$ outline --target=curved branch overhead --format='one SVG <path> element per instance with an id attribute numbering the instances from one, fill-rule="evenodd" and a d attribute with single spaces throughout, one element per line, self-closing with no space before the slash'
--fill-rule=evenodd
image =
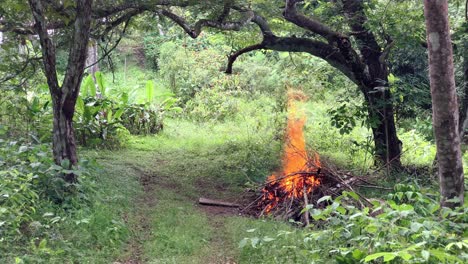
<path id="1" fill-rule="evenodd" d="M 183 30 L 193 38 L 197 38 L 200 34 L 204 27 L 208 27 L 215 28 L 223 30 L 231 30 L 238 31 L 251 22 L 255 15 L 253 11 L 250 10 L 243 12 L 244 18 L 241 20 L 232 22 L 228 21 L 224 21 L 225 17 L 224 11 L 217 20 L 212 20 L 202 19 L 198 21 L 192 26 L 183 18 L 172 12 L 164 8 L 160 13 L 160 14 L 171 19 L 175 23 L 180 26 Z"/>
<path id="2" fill-rule="evenodd" d="M 258 44 L 255 44 L 244 48 L 239 50 L 238 51 L 233 53 L 229 56 L 228 61 L 227 67 L 225 71 L 225 73 L 230 74 L 232 74 L 233 70 L 233 65 L 239 56 L 245 53 L 252 52 L 250 51 L 260 50 L 266 48 L 266 46 L 262 43 Z"/>
<path id="3" fill-rule="evenodd" d="M 96 1 L 91 12 L 91 16 L 96 22 L 95 26 L 102 29 L 92 34 L 94 38 L 105 36 L 113 29 L 133 17 L 146 12 L 154 13 L 168 18 L 183 29 L 191 37 L 196 39 L 205 28 L 215 28 L 221 30 L 239 31 L 252 24 L 258 25 L 263 37 L 262 43 L 239 50 L 239 55 L 259 48 L 291 52 L 305 52 L 323 59 L 342 72 L 354 82 L 359 85 L 374 82 L 367 72 L 383 70 L 375 66 L 368 53 L 381 57 L 381 50 L 373 34 L 366 29 L 365 25 L 366 19 L 361 0 L 342 0 L 343 12 L 348 18 L 348 22 L 352 31 L 360 33 L 352 36 L 358 40 L 357 47 L 358 52 L 354 49 L 348 36 L 333 29 L 313 17 L 307 16 L 298 11 L 298 4 L 301 0 L 284 0 L 285 6 L 282 14 L 285 21 L 289 22 L 299 27 L 322 37 L 324 41 L 306 38 L 284 37 L 278 37 L 272 30 L 267 20 L 249 6 L 238 5 L 236 0 L 224 0 L 221 7 L 216 12 L 214 19 L 201 19 L 193 23 L 189 22 L 172 9 L 172 7 L 183 8 L 191 6 L 205 7 L 213 4 L 213 1 L 175 0 L 142 0 L 138 1 L 123 1 L 117 4 L 108 2 L 104 4 L 100 1 Z M 46 29 L 56 29 L 72 25 L 76 16 L 74 8 L 67 8 L 53 0 L 40 1 L 51 9 L 68 17 L 67 21 L 58 20 L 51 22 L 46 21 L 40 26 Z M 38 34 L 37 27 L 33 22 L 26 25 L 20 25 L 0 20 L 0 31 L 8 30 L 24 34 Z M 240 19 L 230 20 L 233 14 L 240 14 Z M 229 62 L 229 68 L 233 65 L 234 59 Z"/>

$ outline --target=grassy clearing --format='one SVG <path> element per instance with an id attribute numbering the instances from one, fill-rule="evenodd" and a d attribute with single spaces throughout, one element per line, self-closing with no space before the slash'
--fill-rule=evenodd
<path id="1" fill-rule="evenodd" d="M 247 230 L 257 225 L 265 225 L 264 229 L 274 231 L 281 227 L 287 228 L 284 223 L 268 222 L 260 222 L 230 213 L 220 215 L 202 210 L 196 202 L 200 196 L 236 201 L 243 195 L 243 184 L 251 180 L 247 175 L 266 175 L 277 166 L 278 141 L 266 144 L 268 134 L 253 133 L 248 124 L 244 126 L 236 126 L 232 123 L 195 125 L 189 121 L 179 120 L 170 120 L 166 125 L 164 132 L 159 135 L 151 137 L 133 137 L 128 148 L 117 151 L 101 151 L 97 153 L 86 153 L 94 157 L 108 172 L 102 176 L 114 182 L 124 176 L 133 186 L 139 182 L 143 185 L 137 193 L 129 194 L 121 193 L 117 184 L 114 192 L 133 197 L 134 208 L 126 216 L 132 235 L 127 249 L 118 259 L 123 260 L 136 258 L 148 263 L 223 263 L 230 260 L 237 260 L 242 256 L 238 243 Z M 258 155 L 257 159 L 252 159 L 251 155 Z"/>

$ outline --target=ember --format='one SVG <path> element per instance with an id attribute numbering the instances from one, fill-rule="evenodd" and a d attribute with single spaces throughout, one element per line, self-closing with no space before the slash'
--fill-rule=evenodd
<path id="1" fill-rule="evenodd" d="M 288 121 L 286 131 L 286 140 L 284 148 L 282 172 L 273 174 L 269 177 L 266 185 L 262 192 L 262 198 L 260 205 L 263 209 L 263 213 L 268 214 L 275 210 L 280 210 L 280 205 L 286 202 L 291 204 L 300 200 L 303 203 L 307 203 L 307 195 L 313 192 L 314 189 L 321 184 L 319 176 L 321 173 L 321 165 L 319 155 L 315 153 L 312 157 L 307 154 L 303 129 L 306 119 L 304 113 L 298 109 L 297 102 L 303 100 L 303 96 L 298 96 L 298 92 L 288 92 Z"/>

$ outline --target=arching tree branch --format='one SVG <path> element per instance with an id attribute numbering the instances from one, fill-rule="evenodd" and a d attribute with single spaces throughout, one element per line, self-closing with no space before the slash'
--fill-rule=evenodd
<path id="1" fill-rule="evenodd" d="M 157 11 L 163 7 L 172 6 L 185 7 L 193 5 L 202 4 L 205 0 L 200 1 L 186 0 L 149 0 L 144 1 L 140 0 L 141 1 L 124 1 L 124 3 L 119 5 L 115 5 L 112 0 L 109 5 L 96 5 L 93 9 L 92 16 L 96 19 L 107 17 L 118 13 L 124 11 L 131 9 L 140 9 L 148 11 Z"/>
<path id="2" fill-rule="evenodd" d="M 193 38 L 197 38 L 201 32 L 204 27 L 208 27 L 220 29 L 225 30 L 231 30 L 238 31 L 240 30 L 254 19 L 254 12 L 250 10 L 246 11 L 244 18 L 240 21 L 231 22 L 227 21 L 212 20 L 202 19 L 198 21 L 192 26 L 183 18 L 168 10 L 164 9 L 160 12 L 160 14 L 169 18 L 178 25 L 188 34 Z"/>
<path id="3" fill-rule="evenodd" d="M 262 43 L 258 44 L 257 44 L 249 46 L 239 50 L 228 57 L 228 62 L 227 67 L 225 71 L 225 73 L 230 74 L 232 74 L 233 65 L 234 63 L 240 55 L 256 50 L 264 49 L 265 47 L 266 46 Z"/>
<path id="4" fill-rule="evenodd" d="M 240 55 L 254 50 L 265 49 L 284 52 L 290 52 L 307 53 L 320 58 L 326 61 L 339 70 L 354 82 L 358 82 L 355 75 L 352 70 L 348 65 L 344 57 L 340 54 L 339 50 L 328 44 L 323 42 L 304 38 L 268 36 L 270 37 L 265 38 L 262 43 L 246 47 L 230 55 L 229 58 L 226 73 L 232 73 L 232 68 L 233 64 Z"/>

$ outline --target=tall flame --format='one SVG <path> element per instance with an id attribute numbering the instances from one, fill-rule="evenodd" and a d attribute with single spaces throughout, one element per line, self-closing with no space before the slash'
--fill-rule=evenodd
<path id="1" fill-rule="evenodd" d="M 264 212 L 270 212 L 282 199 L 289 198 L 302 198 L 304 194 L 312 192 L 313 188 L 320 185 L 320 181 L 316 177 L 320 170 L 321 164 L 318 154 L 315 154 L 313 158 L 309 157 L 306 150 L 306 146 L 303 129 L 306 121 L 304 111 L 298 110 L 297 103 L 300 99 L 297 92 L 288 92 L 288 118 L 286 130 L 286 139 L 284 147 L 284 151 L 282 161 L 282 172 L 271 175 L 268 179 L 267 185 L 263 191 L 264 195 L 263 202 L 268 202 Z M 268 185 L 278 185 L 274 188 L 268 188 Z"/>

